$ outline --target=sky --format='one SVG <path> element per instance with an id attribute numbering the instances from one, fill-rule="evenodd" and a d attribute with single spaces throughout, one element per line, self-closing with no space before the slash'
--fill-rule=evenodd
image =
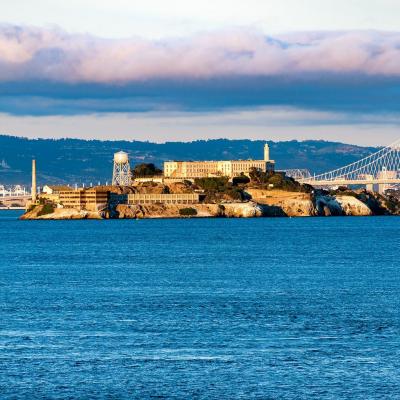
<path id="1" fill-rule="evenodd" d="M 69 137 L 163 141 L 179 140 L 186 141 L 219 137 L 279 140 L 323 139 L 366 145 L 386 145 L 400 138 L 400 20 L 400 2 L 391 0 L 278 0 L 215 0 L 211 2 L 183 0 L 114 1 L 88 0 L 3 0 L 0 18 L 0 133 L 31 137 Z"/>

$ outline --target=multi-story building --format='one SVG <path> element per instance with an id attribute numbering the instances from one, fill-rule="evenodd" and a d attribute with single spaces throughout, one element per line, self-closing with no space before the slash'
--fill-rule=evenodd
<path id="1" fill-rule="evenodd" d="M 166 204 L 192 204 L 199 203 L 200 197 L 198 193 L 190 193 L 168 194 L 144 193 L 133 193 L 127 195 L 127 201 L 128 205 L 141 204 L 163 203 Z"/>
<path id="2" fill-rule="evenodd" d="M 91 188 L 83 189 L 84 188 L 76 189 L 60 190 L 58 194 L 59 198 L 59 203 L 65 208 L 72 208 L 80 210 L 96 211 L 107 206 L 110 194 L 110 192 L 103 189 L 94 187 L 95 188 Z"/>
<path id="3" fill-rule="evenodd" d="M 58 194 L 61 192 L 59 191 L 71 190 L 71 187 L 67 185 L 44 185 L 42 191 L 42 193 L 49 194 Z"/>
<path id="4" fill-rule="evenodd" d="M 217 161 L 168 161 L 164 162 L 164 176 L 172 178 L 197 178 L 217 176 L 226 176 L 230 178 L 243 174 L 248 175 L 253 168 L 254 168 L 264 171 L 273 170 L 275 162 L 270 160 L 269 149 L 269 145 L 265 143 L 264 150 L 264 160 L 239 160 Z"/>
<path id="5" fill-rule="evenodd" d="M 55 186 L 51 185 L 45 185 L 42 190 L 42 191 L 39 196 L 42 200 L 43 199 L 50 201 L 54 203 L 59 203 L 60 199 L 59 195 L 60 191 L 68 191 L 72 190 L 69 186 L 65 185 L 59 185 Z"/>

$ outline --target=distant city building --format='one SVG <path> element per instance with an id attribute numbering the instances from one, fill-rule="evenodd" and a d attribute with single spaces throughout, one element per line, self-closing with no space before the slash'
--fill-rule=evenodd
<path id="1" fill-rule="evenodd" d="M 187 178 L 197 178 L 217 176 L 225 176 L 232 178 L 243 174 L 248 175 L 253 168 L 255 168 L 265 172 L 268 170 L 274 170 L 275 161 L 270 160 L 269 144 L 265 144 L 264 149 L 264 160 L 240 160 L 218 161 L 168 161 L 164 162 L 164 177 Z"/>
<path id="2" fill-rule="evenodd" d="M 4 159 L 0 162 L 0 167 L 3 169 L 9 169 L 10 167 Z"/>
<path id="3" fill-rule="evenodd" d="M 381 171 L 377 174 L 377 178 L 380 179 L 384 180 L 391 179 L 395 180 L 398 176 L 398 171 L 388 170 L 384 167 L 382 171 Z M 390 185 L 385 183 L 386 184 L 379 184 L 378 187 L 378 192 L 382 194 L 391 187 Z"/>

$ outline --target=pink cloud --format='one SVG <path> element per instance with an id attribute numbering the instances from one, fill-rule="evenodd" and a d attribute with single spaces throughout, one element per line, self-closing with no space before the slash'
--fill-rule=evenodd
<path id="1" fill-rule="evenodd" d="M 151 41 L 138 38 L 111 40 L 85 35 L 70 34 L 58 29 L 47 29 L 2 25 L 0 29 L 0 81 L 42 79 L 60 82 L 78 82 L 119 83 L 162 78 L 187 78 L 191 79 L 227 76 L 263 76 L 292 75 L 310 73 L 323 73 L 344 74 L 355 73 L 387 76 L 400 75 L 400 33 L 366 31 L 356 32 L 314 32 L 296 33 L 274 37 L 267 37 L 259 31 L 237 30 L 203 33 L 186 38 L 161 41 Z"/>

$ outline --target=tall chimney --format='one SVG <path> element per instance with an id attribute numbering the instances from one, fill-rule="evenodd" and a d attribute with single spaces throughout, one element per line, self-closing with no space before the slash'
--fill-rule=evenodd
<path id="1" fill-rule="evenodd" d="M 31 190 L 32 202 L 35 203 L 36 201 L 37 192 L 36 175 L 36 161 L 34 158 L 32 161 L 32 186 Z"/>

